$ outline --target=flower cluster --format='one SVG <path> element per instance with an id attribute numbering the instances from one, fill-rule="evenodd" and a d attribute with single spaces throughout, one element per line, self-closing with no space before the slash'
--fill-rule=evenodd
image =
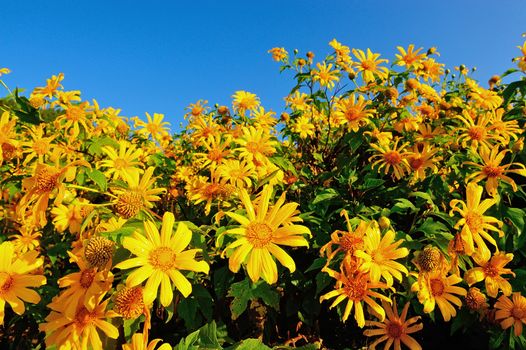
<path id="1" fill-rule="evenodd" d="M 326 328 L 347 327 L 364 335 L 351 345 L 362 346 L 375 336 L 371 346 L 418 349 L 427 342 L 416 332 L 450 323 L 453 330 L 478 323 L 490 330 L 493 345 L 499 346 L 504 338 L 495 336 L 500 329 L 514 328 L 506 333 L 508 344 L 526 345 L 522 329 L 526 319 L 525 259 L 526 173 L 524 145 L 526 112 L 525 46 L 520 47 L 522 55 L 514 59 L 518 67 L 491 79 L 487 87 L 474 80 L 463 64 L 452 71 L 439 62 L 436 48 L 399 47 L 392 62 L 370 49 L 351 48 L 332 39 L 330 56 L 316 62 L 314 53 L 287 52 L 282 46 L 268 50 L 274 60 L 295 74 L 295 86 L 286 97 L 282 114 L 264 108 L 257 94 L 246 91 L 233 92 L 231 106 L 210 105 L 203 99 L 189 105 L 184 116 L 185 125 L 173 136 L 162 113 L 146 114 L 146 119 L 120 116 L 120 109 L 100 107 L 96 100 L 83 102 L 80 91 L 63 89 L 64 74 L 56 75 L 24 97 L 16 90 L 0 100 L 0 333 L 22 347 L 46 346 L 61 349 L 168 349 L 178 341 L 183 348 L 237 346 L 248 337 L 295 346 L 298 341 L 338 348 L 345 342 Z M 505 85 L 501 79 L 518 74 L 522 79 Z M 326 327 L 319 327 L 321 314 L 330 315 Z M 0 76 L 11 72 L 1 67 Z"/>

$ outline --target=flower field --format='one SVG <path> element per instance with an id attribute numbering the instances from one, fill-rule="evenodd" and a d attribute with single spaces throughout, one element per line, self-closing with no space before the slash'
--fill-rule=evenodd
<path id="1" fill-rule="evenodd" d="M 519 47 L 512 68 L 482 84 L 471 77 L 473 70 L 465 66 L 446 68 L 435 48 L 397 47 L 398 53 L 389 59 L 369 50 L 352 49 L 333 39 L 329 44 L 327 57 L 275 47 L 268 52 L 291 84 L 280 115 L 264 107 L 255 93 L 236 91 L 228 107 L 201 100 L 187 106 L 183 125 L 175 135 L 161 113 L 146 114 L 145 118 L 120 116 L 120 110 L 82 99 L 80 91 L 67 90 L 63 74 L 53 75 L 44 85 L 24 94 L 1 80 L 10 69 L 0 68 L 0 81 L 7 93 L 0 100 L 0 228 L 0 349 L 233 349 L 428 349 L 460 346 L 465 349 L 526 349 L 523 325 L 526 321 L 526 155 L 524 148 L 526 113 L 526 43 Z"/>

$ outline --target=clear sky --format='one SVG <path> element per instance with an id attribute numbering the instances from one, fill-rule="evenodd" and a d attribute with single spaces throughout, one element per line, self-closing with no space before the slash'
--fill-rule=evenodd
<path id="1" fill-rule="evenodd" d="M 319 59 L 330 52 L 328 42 L 334 38 L 348 46 L 363 49 L 369 48 L 392 61 L 398 45 L 406 47 L 411 43 L 426 49 L 435 45 L 441 54 L 440 60 L 450 68 L 461 63 L 479 68 L 474 76 L 485 83 L 491 75 L 500 73 L 512 66 L 511 58 L 519 55 L 518 47 L 525 39 L 520 36 L 526 29 L 526 0 L 388 1 L 321 0 L 285 1 L 270 0 L 252 1 L 93 1 L 3 1 L 1 10 L 0 49 L 0 67 L 9 67 L 13 72 L 4 79 L 10 87 L 20 86 L 29 89 L 45 84 L 45 79 L 60 72 L 65 74 L 64 87 L 69 90 L 81 90 L 84 99 L 96 98 L 101 106 L 121 108 L 124 116 L 144 116 L 144 112 L 164 113 L 175 131 L 188 104 L 204 98 L 211 103 L 230 104 L 232 94 L 237 90 L 246 90 L 257 94 L 266 108 L 280 112 L 283 107 L 283 98 L 293 85 L 289 76 L 279 74 L 279 65 L 271 60 L 267 50 L 275 46 L 284 47 L 291 53 L 295 47 L 302 52 L 313 50 Z"/>

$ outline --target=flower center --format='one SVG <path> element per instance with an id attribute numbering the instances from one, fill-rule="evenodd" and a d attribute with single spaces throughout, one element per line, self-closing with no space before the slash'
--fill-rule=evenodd
<path id="1" fill-rule="evenodd" d="M 143 294 L 142 288 L 139 286 L 131 288 L 126 287 L 117 292 L 115 298 L 114 311 L 121 315 L 126 319 L 134 319 L 138 317 L 142 314 L 144 309 Z"/>
<path id="2" fill-rule="evenodd" d="M 433 296 L 441 296 L 444 292 L 445 287 L 443 282 L 439 279 L 431 279 L 430 282 L 431 291 Z"/>
<path id="3" fill-rule="evenodd" d="M 479 141 L 485 138 L 485 129 L 481 127 L 477 126 L 472 126 L 474 127 L 469 128 L 468 133 L 469 137 L 473 140 L 475 140 Z"/>
<path id="4" fill-rule="evenodd" d="M 9 143 L 3 143 L 1 149 L 2 147 L 3 158 L 7 160 L 8 160 L 12 159 L 15 155 L 16 147 Z"/>
<path id="5" fill-rule="evenodd" d="M 96 274 L 94 270 L 92 269 L 86 269 L 88 270 L 83 270 L 81 273 L 80 280 L 80 284 L 84 289 L 88 289 L 91 285 L 93 281 L 95 274 Z"/>
<path id="6" fill-rule="evenodd" d="M 360 112 L 363 112 L 359 109 L 355 107 L 350 107 L 352 108 L 347 109 L 345 113 L 345 116 L 348 121 L 353 121 L 360 118 L 362 113 Z"/>
<path id="7" fill-rule="evenodd" d="M 212 161 L 220 162 L 223 158 L 224 157 L 224 153 L 221 150 L 217 149 L 211 149 L 208 154 L 208 158 Z"/>
<path id="8" fill-rule="evenodd" d="M 391 165 L 398 165 L 402 160 L 402 158 L 399 152 L 397 151 L 391 151 L 387 152 L 383 155 L 385 162 Z"/>
<path id="9" fill-rule="evenodd" d="M 38 192 L 41 193 L 51 192 L 57 185 L 57 182 L 59 175 L 58 173 L 53 173 L 46 168 L 42 168 L 36 173 L 35 177 L 36 187 Z"/>
<path id="10" fill-rule="evenodd" d="M 362 301 L 367 294 L 368 283 L 367 285 L 367 279 L 359 276 L 349 280 L 345 285 L 344 289 L 346 294 L 347 294 L 348 298 L 354 301 Z"/>
<path id="11" fill-rule="evenodd" d="M 1 295 L 9 291 L 14 282 L 14 280 L 11 276 L 11 275 L 5 272 L 0 272 L 0 295 Z"/>
<path id="12" fill-rule="evenodd" d="M 494 277 L 499 276 L 499 271 L 498 267 L 495 266 L 489 262 L 484 266 L 483 270 L 485 275 L 489 277 Z"/>
<path id="13" fill-rule="evenodd" d="M 96 313 L 94 312 L 90 313 L 83 305 L 77 312 L 75 316 L 75 320 L 74 321 L 77 326 L 82 329 L 87 325 L 90 324 L 93 318 L 96 318 Z"/>
<path id="14" fill-rule="evenodd" d="M 245 147 L 250 153 L 255 154 L 259 153 L 263 154 L 263 150 L 259 143 L 258 142 L 250 141 L 249 143 L 248 141 Z"/>
<path id="15" fill-rule="evenodd" d="M 482 171 L 487 177 L 499 177 L 501 176 L 503 172 L 503 168 L 499 166 L 493 167 L 488 165 L 484 167 Z"/>
<path id="16" fill-rule="evenodd" d="M 118 197 L 116 205 L 116 210 L 118 214 L 127 219 L 132 217 L 136 215 L 143 207 L 143 198 L 140 193 L 133 191 L 125 192 Z"/>
<path id="17" fill-rule="evenodd" d="M 256 248 L 260 248 L 265 246 L 271 242 L 273 234 L 272 228 L 268 225 L 264 223 L 259 223 L 250 223 L 246 229 L 246 236 L 248 241 Z"/>
<path id="18" fill-rule="evenodd" d="M 114 160 L 114 167 L 119 170 L 128 167 L 129 164 L 128 163 L 125 159 L 121 158 L 118 158 Z"/>
<path id="19" fill-rule="evenodd" d="M 93 267 L 98 267 L 100 271 L 105 268 L 108 262 L 113 257 L 114 242 L 106 238 L 98 236 L 95 236 L 90 239 L 87 244 L 84 251 L 84 255 L 89 264 Z"/>
<path id="20" fill-rule="evenodd" d="M 440 266 L 441 258 L 441 254 L 437 247 L 425 247 L 419 255 L 417 260 L 420 267 L 423 271 L 428 272 L 434 271 L 436 269 Z"/>
<path id="21" fill-rule="evenodd" d="M 49 143 L 45 141 L 41 140 L 36 140 L 38 141 L 34 141 L 33 145 L 33 149 L 37 154 L 42 155 L 46 154 L 48 152 L 49 148 Z"/>
<path id="22" fill-rule="evenodd" d="M 176 254 L 172 248 L 166 247 L 161 246 L 152 251 L 149 255 L 149 261 L 152 266 L 156 269 L 163 271 L 174 269 L 175 265 Z"/>
<path id="23" fill-rule="evenodd" d="M 473 212 L 469 212 L 466 216 L 465 220 L 471 232 L 474 233 L 479 232 L 482 228 L 482 226 L 484 222 L 483 218 L 480 214 Z"/>
<path id="24" fill-rule="evenodd" d="M 399 321 L 393 321 L 388 324 L 386 328 L 386 331 L 389 337 L 392 338 L 396 339 L 400 338 L 403 333 L 403 328 Z"/>
<path id="25" fill-rule="evenodd" d="M 361 68 L 362 66 L 363 70 L 370 70 L 372 71 L 376 69 L 376 63 L 374 61 L 370 60 L 364 60 L 361 64 Z"/>
<path id="26" fill-rule="evenodd" d="M 81 108 L 74 106 L 72 106 L 68 108 L 68 110 L 66 116 L 67 119 L 75 122 L 78 121 L 83 118 L 84 114 L 84 112 Z"/>
<path id="27" fill-rule="evenodd" d="M 411 158 L 409 161 L 410 165 L 413 170 L 417 170 L 421 168 L 424 163 L 424 159 L 420 157 L 414 157 L 416 158 Z"/>
<path id="28" fill-rule="evenodd" d="M 363 239 L 357 235 L 355 235 L 351 233 L 346 232 L 344 236 L 340 239 L 340 248 L 346 252 L 352 252 L 357 249 L 361 249 L 363 243 Z"/>

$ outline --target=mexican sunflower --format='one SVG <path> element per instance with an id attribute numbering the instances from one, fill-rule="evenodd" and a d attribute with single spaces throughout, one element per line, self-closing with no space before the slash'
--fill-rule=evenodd
<path id="1" fill-rule="evenodd" d="M 296 269 L 295 262 L 279 245 L 294 246 L 308 246 L 308 240 L 302 235 L 306 234 L 310 235 L 310 231 L 307 227 L 293 223 L 301 220 L 297 215 L 297 203 L 285 203 L 285 194 L 284 192 L 273 206 L 268 205 L 273 191 L 272 186 L 266 185 L 261 194 L 256 207 L 245 189 L 240 189 L 240 199 L 246 211 L 246 215 L 230 212 L 225 213 L 241 225 L 224 233 L 237 239 L 226 247 L 225 252 L 235 249 L 229 257 L 229 269 L 234 272 L 239 271 L 241 264 L 246 264 L 249 277 L 254 282 L 258 281 L 261 277 L 270 284 L 276 283 L 278 277 L 277 266 L 273 258 L 274 257 L 292 272 Z"/>
<path id="2" fill-rule="evenodd" d="M 425 313 L 431 313 L 437 304 L 443 317 L 447 323 L 451 318 L 456 316 L 456 310 L 453 305 L 453 304 L 460 308 L 462 305 L 462 301 L 455 295 L 466 296 L 467 292 L 463 287 L 454 286 L 463 280 L 457 275 L 451 275 L 446 277 L 446 274 L 441 269 L 431 272 L 428 276 L 428 283 L 419 283 L 418 281 L 413 284 L 411 290 L 417 292 L 419 301 L 423 304 Z"/>
<path id="3" fill-rule="evenodd" d="M 395 349 L 401 349 L 401 343 L 405 344 L 410 350 L 420 350 L 422 348 L 414 338 L 408 335 L 415 332 L 420 331 L 423 327 L 423 323 L 416 323 L 420 320 L 420 316 L 417 316 L 406 319 L 409 307 L 409 302 L 406 303 L 400 316 L 398 313 L 396 302 L 393 302 L 392 308 L 389 304 L 382 300 L 382 306 L 386 313 L 386 317 L 383 322 L 371 321 L 365 321 L 365 326 L 374 326 L 378 328 L 374 329 L 369 329 L 364 331 L 364 335 L 369 337 L 374 336 L 381 336 L 368 346 L 370 350 L 374 350 L 379 343 L 386 341 L 384 349 L 390 349 L 393 344 Z"/>
<path id="4" fill-rule="evenodd" d="M 462 226 L 460 234 L 465 245 L 465 254 L 471 256 L 475 251 L 475 244 L 478 250 L 488 253 L 489 251 L 484 239 L 496 247 L 497 245 L 495 239 L 486 230 L 497 231 L 501 237 L 503 233 L 499 228 L 504 224 L 494 217 L 482 215 L 498 201 L 493 198 L 484 199 L 481 203 L 483 188 L 475 183 L 471 183 L 467 185 L 466 201 L 458 200 L 453 200 L 449 203 L 452 208 L 449 215 L 453 216 L 454 212 L 458 212 L 462 217 L 456 224 L 454 228 L 457 229 Z"/>
<path id="5" fill-rule="evenodd" d="M 500 180 L 501 180 L 511 185 L 513 191 L 517 191 L 518 188 L 514 180 L 506 175 L 506 173 L 515 173 L 526 177 L 526 167 L 520 163 L 512 163 L 501 165 L 502 162 L 508 150 L 503 150 L 499 152 L 499 146 L 495 145 L 491 149 L 481 148 L 479 152 L 483 164 L 479 164 L 472 162 L 465 162 L 465 163 L 479 168 L 479 170 L 474 172 L 467 177 L 466 181 L 472 180 L 473 182 L 477 183 L 481 180 L 486 180 L 485 189 L 492 196 L 496 195 Z M 514 169 L 510 169 L 510 167 L 515 167 Z"/>
<path id="6" fill-rule="evenodd" d="M 180 271 L 181 270 L 209 273 L 209 265 L 203 261 L 195 261 L 195 255 L 202 250 L 196 249 L 184 250 L 190 242 L 192 233 L 184 223 L 180 222 L 174 235 L 173 233 L 174 215 L 167 211 L 163 216 L 162 226 L 160 234 L 154 223 L 148 220 L 144 222 L 144 229 L 146 236 L 136 232 L 130 237 L 123 238 L 123 246 L 137 256 L 117 264 L 115 268 L 124 269 L 136 268 L 128 277 L 126 282 L 128 287 L 135 287 L 147 279 L 144 291 L 144 304 L 149 305 L 155 300 L 160 286 L 160 300 L 162 305 L 166 307 L 172 302 L 173 296 L 172 282 L 183 296 L 187 297 L 192 291 L 192 285 Z"/>
<path id="7" fill-rule="evenodd" d="M 523 324 L 526 323 L 526 297 L 522 296 L 519 292 L 514 292 L 511 300 L 506 295 L 502 295 L 495 304 L 496 313 L 495 315 L 495 319 L 500 321 L 501 327 L 504 329 L 510 328 L 513 324 L 514 329 L 514 333 L 517 337 L 521 336 L 523 329 Z"/>
<path id="8" fill-rule="evenodd" d="M 344 300 L 348 299 L 343 315 L 342 319 L 345 323 L 354 307 L 354 317 L 359 327 L 363 328 L 365 324 L 364 311 L 362 301 L 371 307 L 382 322 L 385 317 L 385 311 L 373 298 L 377 298 L 390 303 L 392 301 L 385 296 L 372 290 L 378 288 L 384 289 L 389 287 L 384 283 L 370 281 L 368 273 L 361 273 L 353 269 L 350 264 L 343 263 L 340 268 L 340 272 L 334 271 L 328 268 L 324 268 L 324 271 L 337 280 L 336 282 L 335 289 L 325 294 L 320 297 L 320 302 L 336 297 L 330 307 L 331 308 L 335 307 Z"/>
<path id="9" fill-rule="evenodd" d="M 395 241 L 395 231 L 389 230 L 382 236 L 376 222 L 370 224 L 364 238 L 364 248 L 356 251 L 354 255 L 362 260 L 359 270 L 370 274 L 370 280 L 373 282 L 379 282 L 382 277 L 389 287 L 393 285 L 393 277 L 399 281 L 402 281 L 402 274 L 408 275 L 408 269 L 403 265 L 395 260 L 406 257 L 409 253 L 408 249 L 404 247 L 399 247 L 405 240 Z"/>
<path id="10" fill-rule="evenodd" d="M 487 294 L 491 297 L 496 298 L 500 288 L 505 296 L 511 295 L 512 291 L 512 287 L 506 278 L 502 277 L 503 274 L 510 274 L 515 276 L 511 269 L 503 267 L 513 260 L 513 253 L 496 252 L 490 259 L 489 255 L 481 256 L 478 254 L 473 255 L 474 261 L 480 266 L 470 269 L 465 273 L 464 278 L 470 286 L 476 283 L 484 280 Z"/>
<path id="11" fill-rule="evenodd" d="M 23 314 L 25 310 L 24 302 L 38 303 L 41 299 L 38 293 L 28 288 L 38 287 L 46 283 L 46 279 L 43 275 L 31 274 L 34 270 L 42 266 L 43 260 L 37 257 L 38 252 L 32 251 L 16 256 L 14 246 L 11 242 L 3 242 L 0 246 L 0 325 L 3 325 L 4 317 L 4 309 L 6 301 L 10 305 L 14 312 L 19 315 Z"/>

